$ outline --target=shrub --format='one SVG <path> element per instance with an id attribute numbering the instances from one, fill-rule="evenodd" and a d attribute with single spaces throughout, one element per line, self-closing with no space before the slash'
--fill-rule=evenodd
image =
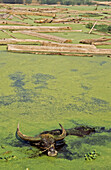
<path id="1" fill-rule="evenodd" d="M 107 32 L 111 33 L 111 26 L 105 25 L 95 25 L 95 27 L 94 27 L 97 31 L 106 32 Z M 87 25 L 86 23 L 86 28 L 87 28 L 91 29 L 93 25 L 93 23 L 88 23 Z"/>

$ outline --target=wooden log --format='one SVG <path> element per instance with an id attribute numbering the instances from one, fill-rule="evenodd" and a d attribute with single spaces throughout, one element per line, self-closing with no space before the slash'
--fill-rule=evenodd
<path id="1" fill-rule="evenodd" d="M 95 26 L 97 22 L 97 20 L 93 25 L 90 31 L 89 30 L 89 35 L 91 33 Z"/>
<path id="2" fill-rule="evenodd" d="M 107 7 L 107 5 L 111 6 L 111 2 L 107 1 L 103 2 L 104 1 L 100 2 L 102 1 L 92 1 L 92 2 L 97 4 L 100 5 L 106 5 Z"/>
<path id="3" fill-rule="evenodd" d="M 78 22 L 82 19 L 76 19 L 73 17 L 67 17 L 69 18 L 65 18 L 51 19 L 47 18 L 40 20 L 35 20 L 34 23 L 58 23 L 71 22 Z"/>
<path id="4" fill-rule="evenodd" d="M 92 34 L 104 36 L 109 36 L 110 38 L 111 34 L 106 33 L 102 32 L 93 32 Z"/>
<path id="5" fill-rule="evenodd" d="M 95 42 L 102 42 L 106 41 L 111 40 L 111 38 L 110 38 L 100 37 L 102 38 L 94 39 L 88 39 L 78 41 L 81 43 L 87 44 L 91 44 Z"/>
<path id="6" fill-rule="evenodd" d="M 34 20 L 34 23 L 51 23 L 53 19 L 47 18 L 39 20 Z"/>
<path id="7" fill-rule="evenodd" d="M 40 11 L 44 12 L 42 11 L 52 11 L 50 10 L 55 11 L 55 13 L 59 12 L 68 11 L 68 9 L 66 8 L 59 8 L 53 7 L 55 8 L 38 8 L 38 11 L 42 12 Z"/>
<path id="8" fill-rule="evenodd" d="M 80 17 L 81 21 L 91 21 L 100 22 L 104 22 L 105 24 L 106 25 L 110 25 L 107 23 L 111 23 L 111 21 L 106 19 L 100 19 L 88 18 L 81 18 Z M 96 24 L 97 24 L 97 23 L 96 22 Z M 100 24 L 100 23 L 99 22 L 99 24 Z"/>
<path id="9" fill-rule="evenodd" d="M 81 44 L 71 44 L 67 43 L 69 44 L 65 43 L 59 43 L 55 42 L 43 41 L 44 42 L 40 44 L 46 46 L 62 47 L 66 47 L 79 48 L 91 48 L 96 49 L 96 46 L 95 45 Z"/>
<path id="10" fill-rule="evenodd" d="M 25 43 L 28 44 L 39 44 L 43 45 L 45 43 L 49 44 L 52 42 L 41 40 L 27 39 L 21 39 L 7 38 L 2 38 L 4 39 L 0 39 L 0 45 L 13 44 L 18 44 L 16 43 L 25 44 Z"/>
<path id="11" fill-rule="evenodd" d="M 55 13 L 61 11 L 66 11 L 69 9 L 65 8 L 55 8 L 57 7 L 51 8 L 31 8 L 27 7 L 29 8 L 23 7 L 14 7 L 10 9 L 15 10 L 20 10 L 25 11 L 38 12 L 42 12 L 47 11 L 45 12 L 50 11 L 55 11 Z"/>
<path id="12" fill-rule="evenodd" d="M 111 45 L 111 42 L 94 42 L 93 45 L 97 46 L 102 45 Z"/>
<path id="13" fill-rule="evenodd" d="M 37 32 L 43 33 L 41 32 L 46 33 L 55 33 L 58 32 L 56 33 L 61 32 L 68 32 L 66 33 L 71 32 L 69 33 L 74 32 L 82 32 L 84 30 L 62 30 L 52 29 L 48 28 L 50 29 L 39 29 L 34 31 Z M 11 31 L 14 33 L 23 33 L 20 31 Z M 28 30 L 23 30 L 26 31 Z"/>
<path id="14" fill-rule="evenodd" d="M 61 43 L 57 43 L 49 41 L 40 40 L 26 39 L 19 39 L 7 38 L 3 38 L 5 39 L 0 39 L 0 43 L 1 45 L 12 44 L 18 44 L 16 43 L 25 44 L 25 43 L 28 44 L 26 43 L 31 44 L 39 44 L 45 46 L 61 47 L 69 47 L 76 48 L 74 47 L 83 48 L 94 48 L 95 50 L 96 46 L 92 45 L 82 44 L 71 44 Z"/>
<path id="15" fill-rule="evenodd" d="M 11 37 L 15 39 L 17 37 L 15 37 L 9 33 L 5 30 L 0 30 Z"/>
<path id="16" fill-rule="evenodd" d="M 5 25 L 20 25 L 27 26 L 25 25 L 29 26 L 30 24 L 18 21 L 12 21 L 4 20 L 0 20 L 0 24 Z"/>
<path id="17" fill-rule="evenodd" d="M 81 48 L 61 47 L 54 47 L 42 46 L 26 45 L 20 45 L 8 44 L 8 51 L 15 52 L 31 52 L 29 51 L 34 52 L 56 52 L 71 53 L 75 53 L 90 54 L 95 54 L 108 55 L 106 54 L 111 55 L 111 49 L 95 49 Z"/>
<path id="18" fill-rule="evenodd" d="M 8 17 L 8 20 L 12 20 L 14 17 L 15 16 L 11 15 Z"/>
<path id="19" fill-rule="evenodd" d="M 6 24 L 8 23 L 4 20 L 5 21 L 0 20 L 0 24 L 3 24 L 1 25 Z"/>
<path id="20" fill-rule="evenodd" d="M 29 18 L 25 15 L 19 15 L 22 17 L 20 18 L 27 19 Z"/>
<path id="21" fill-rule="evenodd" d="M 25 20 L 23 18 L 15 14 L 13 14 L 13 16 L 21 20 Z"/>
<path id="22" fill-rule="evenodd" d="M 61 27 L 57 26 L 8 26 L 4 25 L 6 26 L 0 26 L 0 30 L 4 29 L 4 30 L 8 29 L 6 30 L 36 30 L 37 32 L 37 30 L 41 31 L 39 30 L 43 31 L 46 30 L 44 31 L 49 30 L 54 30 L 52 29 L 59 30 L 72 30 L 72 28 L 68 26 L 59 26 Z"/>
<path id="23" fill-rule="evenodd" d="M 37 12 L 29 10 L 20 10 L 6 9 L 0 9 L 0 12 L 3 13 L 11 14 L 14 15 L 12 14 L 19 15 L 27 15 L 38 16 L 42 16 L 55 17 L 56 15 L 56 13 L 44 12 L 38 12 L 37 10 Z"/>
<path id="24" fill-rule="evenodd" d="M 39 16 L 43 16 L 54 17 L 57 15 L 55 13 L 51 13 L 41 12 L 33 12 L 27 11 L 23 11 L 19 10 L 21 11 L 7 11 L 7 13 L 11 14 L 22 15 L 26 15 Z"/>
<path id="25" fill-rule="evenodd" d="M 37 37 L 49 40 L 54 41 L 56 41 L 62 43 L 66 43 L 73 42 L 71 40 L 60 37 L 52 35 L 51 35 L 40 33 L 29 31 L 18 31 L 21 32 L 23 34 L 24 34 Z"/>
<path id="26" fill-rule="evenodd" d="M 78 54 L 70 53 L 56 52 L 33 52 L 35 51 L 31 52 L 33 51 L 26 52 L 22 52 L 18 51 L 21 53 L 27 53 L 31 54 L 44 55 L 56 55 L 69 56 L 74 56 L 78 57 L 76 56 L 81 57 L 93 57 L 93 55 L 87 54 Z"/>
<path id="27" fill-rule="evenodd" d="M 9 14 L 3 14 L 3 17 L 1 18 L 6 19 L 9 17 Z"/>

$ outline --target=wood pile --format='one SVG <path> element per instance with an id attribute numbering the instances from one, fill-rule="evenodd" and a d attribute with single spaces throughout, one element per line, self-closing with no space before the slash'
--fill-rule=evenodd
<path id="1" fill-rule="evenodd" d="M 94 14 L 97 16 L 101 14 L 102 18 L 105 11 L 98 10 L 94 11 L 89 11 L 69 10 L 68 8 L 55 7 L 50 7 L 46 6 L 43 8 L 38 8 L 22 7 L 10 6 L 5 5 L 3 10 L 3 8 L 0 9 L 0 31 L 1 31 L 6 35 L 7 35 L 13 38 L 8 38 L 0 39 L 0 45 L 7 45 L 7 47 L 8 51 L 15 52 L 29 53 L 38 54 L 58 55 L 73 56 L 83 56 L 92 57 L 94 53 L 95 54 L 100 55 L 106 55 L 111 56 L 111 49 L 97 49 L 96 46 L 99 45 L 104 45 L 106 44 L 110 46 L 111 42 L 104 42 L 110 40 L 111 40 L 111 38 L 107 38 L 101 37 L 97 39 L 90 39 L 82 40 L 81 39 L 80 44 L 71 44 L 72 40 L 70 39 L 65 38 L 53 35 L 48 34 L 50 33 L 61 32 L 82 32 L 82 30 L 72 30 L 71 26 L 45 26 L 47 22 L 48 24 L 46 25 L 52 25 L 49 23 L 54 23 L 53 25 L 60 23 L 60 25 L 71 24 L 77 23 L 85 25 L 87 21 L 96 21 L 95 24 L 97 24 L 97 22 L 105 22 L 108 26 L 111 22 L 108 18 L 95 19 L 90 17 L 82 17 L 81 14 Z M 19 39 L 15 37 L 16 33 L 20 33 L 20 34 L 22 38 L 22 34 L 27 35 L 32 37 L 33 36 L 39 38 L 38 39 Z M 30 25 L 22 21 L 26 20 L 24 19 L 31 20 L 32 25 Z M 17 21 L 8 21 L 15 18 L 19 20 Z M 94 24 L 93 26 L 89 33 L 91 33 L 94 28 Z M 40 37 L 40 39 L 44 39 L 43 40 L 39 40 Z M 39 26 L 34 26 L 34 25 L 38 25 Z M 110 17 L 110 15 L 109 16 L 106 17 Z M 42 17 L 37 17 L 40 16 Z"/>

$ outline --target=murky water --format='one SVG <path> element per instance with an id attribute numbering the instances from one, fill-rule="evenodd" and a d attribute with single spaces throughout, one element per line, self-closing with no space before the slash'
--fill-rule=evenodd
<path id="1" fill-rule="evenodd" d="M 34 169 L 70 169 L 75 169 L 89 169 L 93 168 L 96 169 L 100 168 L 107 169 L 111 167 L 110 159 L 111 151 L 111 133 L 109 132 L 96 133 L 87 137 L 81 138 L 74 136 L 67 136 L 65 139 L 65 145 L 58 150 L 58 155 L 55 159 L 42 154 L 40 156 L 37 148 L 33 147 L 26 143 L 24 143 L 17 139 L 15 134 L 18 122 L 19 122 L 21 132 L 30 136 L 34 136 L 46 130 L 50 130 L 59 128 L 59 122 L 67 129 L 80 125 L 87 125 L 93 127 L 104 127 L 107 129 L 111 129 L 111 59 L 103 56 L 89 58 L 81 57 L 49 56 L 42 55 L 22 54 L 8 53 L 4 51 L 0 55 L 0 129 L 0 163 L 2 169 L 27 169 L 25 168 Z M 100 155 L 101 156 L 97 156 L 96 160 L 89 161 L 85 161 L 84 157 L 85 153 L 92 152 L 95 148 Z"/>

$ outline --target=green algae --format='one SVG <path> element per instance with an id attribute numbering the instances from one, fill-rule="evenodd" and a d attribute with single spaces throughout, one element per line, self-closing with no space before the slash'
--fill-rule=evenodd
<path id="1" fill-rule="evenodd" d="M 2 146 L 6 146 L 6 148 L 0 147 L 0 153 L 10 151 L 12 152 L 8 156 L 15 155 L 17 159 L 13 159 L 6 161 L 0 160 L 2 169 L 11 169 L 12 164 L 15 169 L 23 169 L 27 168 L 32 169 L 49 167 L 49 169 L 55 169 L 55 165 L 59 169 L 67 169 L 70 162 L 70 170 L 74 167 L 78 169 L 88 169 L 88 166 L 96 169 L 96 167 L 110 167 L 110 163 L 106 163 L 105 156 L 108 162 L 110 162 L 110 158 L 111 150 L 109 149 L 111 138 L 111 134 L 106 132 L 99 134 L 99 133 L 82 138 L 71 136 L 67 136 L 65 139 L 65 145 L 58 150 L 58 156 L 55 158 L 50 158 L 41 153 L 38 149 L 20 141 L 16 137 L 15 132 L 16 134 L 17 123 L 19 122 L 21 131 L 25 134 L 32 136 L 34 136 L 44 131 L 59 128 L 59 122 L 66 128 L 71 128 L 79 124 L 94 126 L 103 126 L 110 129 L 111 122 L 110 118 L 111 108 L 110 96 L 111 86 L 110 76 L 111 76 L 110 68 L 111 62 L 109 58 L 98 57 L 90 58 L 67 57 L 57 56 L 31 55 L 32 54 L 18 54 L 3 52 L 1 57 L 0 55 L 0 60 L 2 67 L 0 67 L 1 76 L 0 97 L 1 132 L 1 139 L 0 141 Z M 84 159 L 84 154 L 90 152 L 95 149 L 102 154 L 93 163 L 86 163 Z M 102 166 L 102 161 L 104 158 L 104 163 Z M 64 163 L 64 167 L 62 167 Z"/>

